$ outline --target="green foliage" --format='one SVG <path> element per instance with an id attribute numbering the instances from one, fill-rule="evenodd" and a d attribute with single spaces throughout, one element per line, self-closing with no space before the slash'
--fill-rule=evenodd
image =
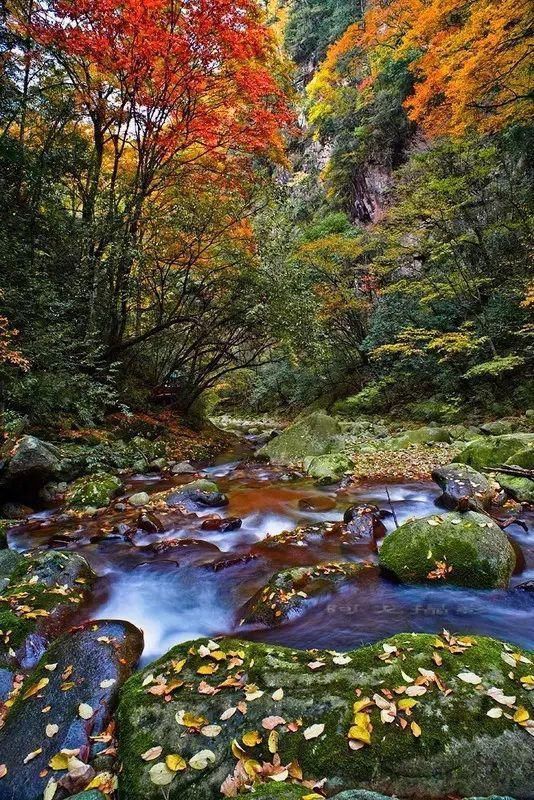
<path id="1" fill-rule="evenodd" d="M 329 44 L 335 41 L 351 23 L 361 16 L 362 9 L 360 3 L 355 0 L 293 0 L 285 33 L 285 44 L 288 51 L 297 63 L 312 61 L 317 64 L 324 55 Z"/>

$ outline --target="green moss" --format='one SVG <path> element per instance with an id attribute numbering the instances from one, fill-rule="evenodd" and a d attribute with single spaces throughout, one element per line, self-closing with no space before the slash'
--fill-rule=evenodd
<path id="1" fill-rule="evenodd" d="M 495 479 L 506 492 L 512 497 L 519 502 L 534 504 L 534 481 L 524 477 L 513 476 L 498 472 L 495 472 Z"/>
<path id="2" fill-rule="evenodd" d="M 329 455 L 317 456 L 304 459 L 304 468 L 310 476 L 322 482 L 334 482 L 340 480 L 346 472 L 350 470 L 352 462 L 343 454 L 327 454 Z"/>
<path id="3" fill-rule="evenodd" d="M 469 512 L 465 514 L 452 513 L 433 516 L 405 523 L 387 536 L 382 545 L 379 556 L 380 565 L 393 572 L 400 580 L 408 583 L 431 582 L 435 584 L 446 583 L 477 588 L 503 588 L 507 586 L 515 564 L 515 554 L 505 535 L 491 519 L 483 514 Z M 439 564 L 443 564 L 445 568 L 440 570 Z"/>
<path id="4" fill-rule="evenodd" d="M 218 643 L 225 656 L 214 675 L 198 675 L 198 669 L 211 661 L 199 654 L 199 645 L 209 646 L 206 640 L 182 644 L 129 680 L 122 691 L 119 712 L 119 741 L 123 770 L 120 774 L 120 794 L 132 800 L 159 800 L 158 789 L 149 781 L 149 766 L 139 757 L 149 746 L 163 746 L 162 760 L 170 752 L 179 752 L 186 759 L 206 747 L 215 753 L 215 763 L 197 775 L 190 768 L 176 776 L 169 788 L 169 800 L 209 800 L 218 794 L 222 780 L 232 772 L 236 763 L 230 744 L 252 729 L 264 734 L 260 745 L 244 748 L 252 759 L 272 762 L 262 719 L 277 714 L 287 721 L 302 720 L 302 727 L 292 732 L 285 723 L 277 727 L 279 738 L 278 751 L 283 764 L 298 760 L 306 780 L 328 779 L 325 788 L 328 795 L 356 786 L 410 797 L 479 794 L 484 791 L 525 795 L 534 766 L 534 755 L 528 734 L 510 718 L 490 719 L 486 712 L 497 703 L 484 693 L 492 686 L 516 697 L 516 705 L 532 709 L 532 697 L 521 685 L 519 678 L 531 672 L 532 654 L 485 637 L 451 643 L 444 637 L 422 634 L 402 634 L 380 643 L 348 653 L 351 662 L 336 666 L 334 653 L 301 651 L 229 639 Z M 416 721 L 423 731 L 418 739 L 397 723 L 382 723 L 379 709 L 373 702 L 368 710 L 372 724 L 371 743 L 355 753 L 348 746 L 348 732 L 352 722 L 354 701 L 359 697 L 372 697 L 378 692 L 399 699 L 394 690 L 421 675 L 421 670 L 436 672 L 440 683 L 428 678 L 425 695 L 420 696 L 407 721 Z M 148 692 L 151 676 L 175 677 L 174 665 L 185 658 L 186 663 L 179 675 L 185 684 L 173 692 L 170 703 Z M 174 715 L 182 710 L 222 726 L 218 737 L 209 740 L 177 723 Z M 255 686 L 263 695 L 248 700 L 246 716 L 237 711 L 227 720 L 221 720 L 221 714 L 244 698 L 246 692 L 256 692 Z M 303 734 L 306 727 L 320 723 L 326 726 L 320 736 L 307 740 Z M 511 651 L 528 660 L 513 669 L 503 660 Z M 474 672 L 481 678 L 478 686 L 466 683 L 457 676 L 464 672 Z M 198 692 L 200 680 L 220 690 L 211 696 Z M 271 694 L 280 687 L 285 692 L 282 700 L 274 701 Z M 326 664 L 322 669 L 311 670 L 308 663 L 319 660 Z M 238 683 L 219 686 L 231 673 Z M 432 655 L 438 651 L 443 661 L 438 668 Z M 243 662 L 229 665 L 233 657 Z"/>
<path id="5" fill-rule="evenodd" d="M 66 494 L 66 503 L 69 508 L 76 509 L 82 509 L 88 507 L 100 508 L 108 505 L 113 497 L 117 494 L 121 487 L 121 482 L 116 476 L 106 473 L 97 473 L 77 479 L 69 488 Z"/>
<path id="6" fill-rule="evenodd" d="M 341 430 L 336 420 L 321 412 L 316 412 L 289 427 L 259 451 L 260 456 L 269 458 L 273 463 L 288 464 L 298 463 L 309 457 L 320 456 L 339 451 L 341 447 L 340 436 Z"/>
<path id="7" fill-rule="evenodd" d="M 7 548 L 7 534 L 10 528 L 18 524 L 21 521 L 15 520 L 0 520 L 0 548 Z"/>
<path id="8" fill-rule="evenodd" d="M 506 435 L 481 437 L 469 443 L 454 461 L 468 464 L 476 469 L 488 469 L 495 468 L 504 463 L 516 453 L 528 449 L 534 441 L 534 434 L 520 433 Z"/>

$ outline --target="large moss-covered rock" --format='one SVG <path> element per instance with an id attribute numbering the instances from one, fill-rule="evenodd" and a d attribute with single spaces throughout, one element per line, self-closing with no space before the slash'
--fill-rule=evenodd
<path id="1" fill-rule="evenodd" d="M 55 551 L 39 554 L 34 557 L 23 557 L 6 559 L 2 573 L 3 588 L 0 595 L 0 628 L 4 633 L 0 645 L 0 666 L 8 666 L 14 669 L 24 669 L 33 667 L 49 641 L 61 631 L 87 598 L 90 588 L 96 577 L 86 560 L 79 554 Z"/>
<path id="2" fill-rule="evenodd" d="M 511 497 L 519 502 L 529 503 L 530 504 L 534 503 L 534 481 L 524 477 L 508 475 L 503 473 L 497 472 L 494 477 L 500 485 Z"/>
<path id="3" fill-rule="evenodd" d="M 185 484 L 175 491 L 167 495 L 165 499 L 167 504 L 171 507 L 183 507 L 187 510 L 193 511 L 199 508 L 207 507 L 216 508 L 228 505 L 229 500 L 224 494 L 220 492 L 217 484 L 206 479 L 198 479 Z"/>
<path id="4" fill-rule="evenodd" d="M 281 434 L 260 449 L 258 455 L 269 458 L 272 463 L 287 464 L 300 463 L 308 457 L 319 456 L 339 451 L 341 447 L 340 435 L 341 431 L 339 424 L 335 419 L 321 412 L 316 412 L 285 429 Z"/>
<path id="5" fill-rule="evenodd" d="M 511 458 L 514 454 L 534 446 L 534 434 L 524 433 L 516 433 L 499 436 L 480 437 L 470 442 L 454 461 L 467 464 L 476 469 L 491 469 L 503 464 Z"/>
<path id="6" fill-rule="evenodd" d="M 67 763 L 50 765 L 51 759 L 63 751 L 76 751 L 77 758 L 84 764 L 90 764 L 110 744 L 110 738 L 98 739 L 106 730 L 112 718 L 120 686 L 130 674 L 140 655 L 143 641 L 141 632 L 130 623 L 117 621 L 98 621 L 64 636 L 52 645 L 37 667 L 26 680 L 9 713 L 0 734 L 0 762 L 6 765 L 7 773 L 2 779 L 0 797 L 21 800 L 41 800 L 48 781 L 55 780 L 69 793 L 86 787 L 97 770 L 87 770 L 87 781 L 71 784 L 67 775 Z M 49 724 L 56 726 L 52 731 L 46 729 Z M 58 791 L 58 796 L 64 796 L 65 791 Z"/>
<path id="7" fill-rule="evenodd" d="M 450 464 L 437 467 L 432 471 L 432 479 L 441 487 L 443 494 L 438 499 L 438 503 L 449 509 L 456 510 L 463 507 L 469 507 L 475 510 L 483 510 L 491 505 L 494 494 L 493 487 L 488 479 L 468 465 L 464 464 Z"/>
<path id="8" fill-rule="evenodd" d="M 435 584 L 444 583 L 479 588 L 505 588 L 508 584 L 515 565 L 515 553 L 506 536 L 489 516 L 471 511 L 464 514 L 450 513 L 432 516 L 407 522 L 389 534 L 385 539 L 379 553 L 380 564 L 395 574 L 401 581 L 410 583 L 431 582 Z"/>
<path id="9" fill-rule="evenodd" d="M 312 477 L 324 483 L 339 481 L 351 468 L 351 462 L 348 457 L 341 453 L 329 454 L 321 456 L 316 456 L 304 459 L 303 465 L 306 472 Z"/>
<path id="10" fill-rule="evenodd" d="M 15 445 L 5 473 L 5 478 L 8 483 L 13 484 L 17 483 L 20 490 L 24 490 L 24 484 L 30 484 L 34 487 L 43 485 L 53 476 L 57 473 L 60 464 L 58 448 L 33 436 L 23 436 Z"/>
<path id="11" fill-rule="evenodd" d="M 297 567 L 277 572 L 262 589 L 257 592 L 244 607 L 242 624 L 260 624 L 272 626 L 281 624 L 304 610 L 309 603 L 319 596 L 323 596 L 335 591 L 341 586 L 358 579 L 371 566 L 366 564 L 336 562 L 307 567 Z"/>
<path id="12" fill-rule="evenodd" d="M 109 505 L 112 499 L 120 490 L 122 485 L 120 480 L 116 476 L 106 473 L 101 472 L 94 474 L 82 477 L 73 482 L 67 491 L 65 499 L 69 508 L 76 509 L 83 509 L 88 507 L 101 508 Z"/>
<path id="13" fill-rule="evenodd" d="M 534 470 L 534 441 L 530 446 L 513 454 L 506 462 L 509 465 L 520 467 L 527 470 Z"/>
<path id="14" fill-rule="evenodd" d="M 122 691 L 119 712 L 120 753 L 123 769 L 119 776 L 121 795 L 129 800 L 161 800 L 161 788 L 152 781 L 164 776 L 168 800 L 213 800 L 220 796 L 220 786 L 239 764 L 238 775 L 257 764 L 292 764 L 293 780 L 316 781 L 326 780 L 324 787 L 327 796 L 355 787 L 418 800 L 481 794 L 509 794 L 518 799 L 531 798 L 534 752 L 525 711 L 532 717 L 532 692 L 525 691 L 534 655 L 486 637 L 456 640 L 447 635 L 404 634 L 341 656 L 332 652 L 308 652 L 234 640 L 186 642 L 129 680 Z M 164 763 L 170 755 L 181 755 L 180 770 L 172 771 Z M 161 754 L 149 762 L 141 757 L 154 747 L 162 747 Z M 494 707 L 507 711 L 496 719 L 487 715 Z M 495 699 L 503 696 L 510 707 Z M 441 655 L 437 667 L 434 653 Z"/>
<path id="15" fill-rule="evenodd" d="M 399 449 L 403 449 L 411 445 L 424 444 L 430 444 L 438 442 L 450 443 L 453 439 L 448 429 L 444 428 L 423 427 L 416 429 L 407 431 L 403 433 L 396 439 Z"/>

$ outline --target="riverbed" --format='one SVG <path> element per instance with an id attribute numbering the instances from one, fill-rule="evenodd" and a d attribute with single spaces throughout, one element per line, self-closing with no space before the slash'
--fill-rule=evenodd
<path id="1" fill-rule="evenodd" d="M 126 619 L 143 630 L 145 639 L 142 665 L 158 657 L 177 643 L 204 636 L 230 635 L 302 648 L 351 649 L 403 631 L 438 632 L 445 628 L 460 633 L 490 635 L 529 648 L 534 648 L 534 594 L 513 588 L 534 578 L 534 512 L 524 512 L 520 517 L 528 525 L 528 533 L 515 523 L 505 531 L 521 556 L 509 590 L 485 591 L 451 587 L 400 585 L 375 571 L 333 594 L 306 604 L 306 612 L 278 626 L 254 628 L 241 625 L 243 604 L 278 570 L 296 563 L 290 552 L 283 561 L 250 556 L 255 544 L 269 536 L 304 525 L 340 521 L 349 505 L 374 504 L 385 512 L 384 522 L 388 530 L 410 518 L 436 513 L 437 485 L 427 482 L 322 487 L 292 471 L 273 468 L 253 460 L 247 447 L 201 469 L 230 498 L 227 507 L 184 514 L 171 509 L 161 517 L 165 529 L 157 533 L 137 530 L 133 541 L 120 536 L 120 526 L 130 522 L 139 512 L 113 506 L 95 516 L 65 517 L 61 508 L 51 508 L 36 515 L 10 533 L 10 546 L 22 552 L 52 548 L 73 550 L 85 556 L 99 577 L 89 606 L 84 607 L 75 623 L 91 619 Z M 126 481 L 124 498 L 142 490 L 150 494 L 181 486 L 188 478 L 157 474 L 133 476 Z M 223 533 L 200 528 L 206 516 L 236 517 L 242 520 L 241 528 Z M 377 562 L 377 547 L 365 543 L 343 560 Z M 173 541 L 179 545 L 157 553 L 145 549 L 157 542 Z M 329 509 L 312 511 L 304 508 L 302 501 Z M 326 551 L 317 561 L 333 560 Z M 500 508 L 496 513 L 502 520 L 507 514 Z"/>

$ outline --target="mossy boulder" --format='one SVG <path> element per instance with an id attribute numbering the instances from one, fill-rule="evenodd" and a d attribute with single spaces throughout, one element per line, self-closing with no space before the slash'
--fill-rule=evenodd
<path id="1" fill-rule="evenodd" d="M 521 425 L 521 421 L 518 419 L 502 419 L 484 423 L 480 425 L 480 430 L 486 435 L 497 436 L 510 434 L 517 430 Z"/>
<path id="2" fill-rule="evenodd" d="M 315 598 L 332 593 L 342 586 L 359 578 L 371 565 L 336 562 L 307 567 L 297 567 L 277 572 L 262 589 L 258 591 L 244 607 L 242 624 L 259 624 L 274 626 L 282 623 L 302 612 Z"/>
<path id="3" fill-rule="evenodd" d="M 311 477 L 316 479 L 322 483 L 332 483 L 340 480 L 351 468 L 351 462 L 348 457 L 341 453 L 310 457 L 303 460 L 303 465 L 305 470 Z"/>
<path id="4" fill-rule="evenodd" d="M 534 481 L 528 478 L 508 475 L 503 473 L 497 472 L 495 478 L 502 488 L 516 501 L 530 504 L 534 504 Z"/>
<path id="5" fill-rule="evenodd" d="M 199 508 L 207 507 L 216 508 L 228 505 L 228 498 L 224 494 L 220 492 L 216 483 L 205 479 L 199 479 L 190 482 L 179 487 L 178 490 L 167 495 L 165 499 L 167 504 L 171 507 L 182 506 L 188 510 L 193 511 Z"/>
<path id="6" fill-rule="evenodd" d="M 20 669 L 30 668 L 34 666 L 48 642 L 61 631 L 87 598 L 91 587 L 96 577 L 86 560 L 79 554 L 54 551 L 39 554 L 34 557 L 22 557 L 11 559 L 9 564 L 4 555 L 5 566 L 3 578 L 4 587 L 0 595 L 0 629 L 6 633 L 0 644 L 0 665 Z"/>
<path id="7" fill-rule="evenodd" d="M 63 796 L 87 785 L 96 771 L 89 774 L 86 781 L 69 784 L 65 767 L 60 764 L 50 768 L 50 760 L 64 749 L 77 751 L 78 758 L 85 764 L 92 763 L 109 744 L 109 740 L 99 741 L 98 737 L 105 733 L 113 717 L 120 687 L 130 674 L 141 653 L 143 641 L 142 632 L 126 621 L 99 621 L 89 623 L 56 641 L 24 683 L 0 732 L 0 758 L 7 768 L 0 790 L 0 797 L 21 800 L 42 800 L 44 789 L 52 778 L 63 788 L 57 795 Z M 57 730 L 51 735 L 45 732 L 48 723 L 57 725 Z M 36 755 L 23 763 L 30 753 Z"/>
<path id="8" fill-rule="evenodd" d="M 321 412 L 316 412 L 288 427 L 280 434 L 259 450 L 258 456 L 268 458 L 272 463 L 287 464 L 302 463 L 304 459 L 341 451 L 341 429 L 337 420 Z"/>
<path id="9" fill-rule="evenodd" d="M 534 654 L 486 637 L 456 639 L 445 633 L 441 636 L 421 634 L 402 634 L 342 656 L 330 651 L 299 651 L 272 645 L 228 639 L 219 641 L 199 640 L 180 645 L 127 681 L 121 694 L 119 713 L 120 796 L 133 800 L 161 800 L 161 788 L 150 778 L 160 773 L 169 781 L 164 789 L 169 800 L 212 800 L 220 796 L 220 786 L 238 767 L 237 774 L 246 775 L 246 766 L 279 763 L 303 771 L 293 782 L 323 781 L 326 796 L 355 787 L 417 800 L 492 793 L 530 799 L 534 769 L 534 749 L 525 714 L 533 715 L 533 693 L 526 690 L 525 676 L 531 674 Z M 165 772 L 165 758 L 176 753 L 184 759 L 183 770 Z M 163 748 L 156 760 L 146 761 L 141 756 L 153 747 Z M 495 719 L 487 714 L 497 706 L 507 712 Z M 504 697 L 509 706 L 499 704 L 495 697 Z M 511 670 L 509 662 L 512 656 L 517 666 Z"/>
<path id="10" fill-rule="evenodd" d="M 534 447 L 534 434 L 524 433 L 516 433 L 498 436 L 479 437 L 468 444 L 455 460 L 455 462 L 464 463 L 469 465 L 476 469 L 494 469 L 505 463 L 515 454 Z"/>
<path id="11" fill-rule="evenodd" d="M 474 510 L 483 510 L 491 505 L 494 494 L 494 490 L 491 483 L 485 476 L 466 464 L 450 464 L 437 467 L 432 471 L 432 479 L 439 485 L 443 493 L 437 502 L 447 508 L 454 510 L 468 506 Z"/>
<path id="12" fill-rule="evenodd" d="M 515 553 L 506 536 L 490 517 L 473 511 L 464 514 L 450 513 L 435 515 L 407 522 L 386 536 L 379 553 L 380 564 L 393 573 L 403 582 L 414 583 L 452 584 L 476 588 L 506 588 L 515 566 Z"/>
<path id="13" fill-rule="evenodd" d="M 72 509 L 82 509 L 90 507 L 95 508 L 100 508 L 108 506 L 115 495 L 120 491 L 122 484 L 120 480 L 115 476 L 108 473 L 101 472 L 79 478 L 70 485 L 66 493 L 65 499 L 68 507 Z"/>
<path id="14" fill-rule="evenodd" d="M 375 525 L 373 513 L 369 511 L 369 515 L 357 520 L 353 523 L 337 522 L 322 522 L 304 526 L 267 537 L 253 545 L 251 552 L 285 564 L 289 561 L 294 564 L 305 565 L 315 564 L 319 561 L 344 560 L 343 556 L 356 552 L 360 552 L 363 546 L 369 554 L 374 548 L 374 535 Z"/>
<path id="15" fill-rule="evenodd" d="M 508 465 L 517 466 L 527 470 L 534 470 L 534 441 L 530 446 L 513 454 L 506 462 Z"/>
<path id="16" fill-rule="evenodd" d="M 450 443 L 452 440 L 451 432 L 446 428 L 434 427 L 424 427 L 406 431 L 396 438 L 400 448 L 405 448 L 411 445 L 426 444 L 430 444 L 438 442 L 443 443 Z"/>

